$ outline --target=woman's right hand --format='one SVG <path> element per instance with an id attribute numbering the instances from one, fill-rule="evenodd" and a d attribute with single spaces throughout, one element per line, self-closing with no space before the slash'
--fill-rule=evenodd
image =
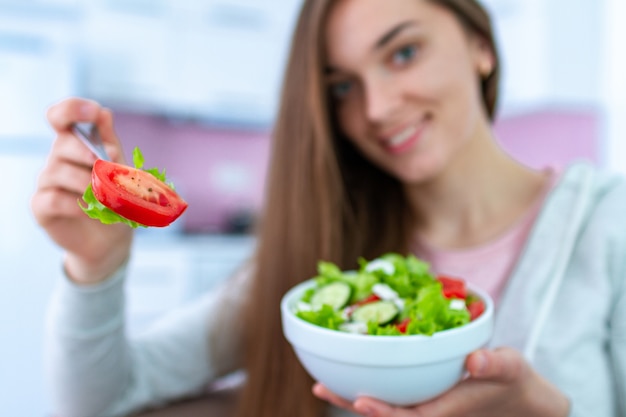
<path id="1" fill-rule="evenodd" d="M 89 218 L 79 207 L 78 202 L 91 180 L 91 170 L 96 158 L 88 148 L 72 134 L 71 125 L 76 122 L 91 122 L 96 124 L 104 142 L 107 153 L 114 162 L 125 162 L 120 142 L 113 129 L 113 120 L 111 111 L 103 108 L 94 101 L 75 98 L 69 98 L 54 105 L 47 111 L 47 119 L 57 134 L 46 164 L 39 177 L 37 187 L 31 201 L 32 210 L 38 223 L 56 243 L 66 250 L 65 269 L 70 279 L 78 283 L 85 284 L 100 282 L 111 274 L 128 258 L 132 239 L 132 229 L 123 224 L 105 225 L 96 220 Z"/>

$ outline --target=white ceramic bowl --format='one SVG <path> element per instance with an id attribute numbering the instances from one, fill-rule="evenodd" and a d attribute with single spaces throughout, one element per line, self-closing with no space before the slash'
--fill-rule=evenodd
<path id="1" fill-rule="evenodd" d="M 441 394 L 453 386 L 461 379 L 465 372 L 464 363 L 466 356 L 473 351 L 486 345 L 492 334 L 493 326 L 493 300 L 483 291 L 468 284 L 468 290 L 482 298 L 485 303 L 485 311 L 475 320 L 461 327 L 439 332 L 431 336 L 416 335 L 404 336 L 377 336 L 354 334 L 323 328 L 304 321 L 294 314 L 295 306 L 305 290 L 315 285 L 314 280 L 308 280 L 296 286 L 286 293 L 280 303 L 284 336 L 290 342 L 302 364 L 312 377 L 345 399 L 353 400 L 360 396 L 370 396 L 396 405 L 405 406 L 425 401 Z"/>

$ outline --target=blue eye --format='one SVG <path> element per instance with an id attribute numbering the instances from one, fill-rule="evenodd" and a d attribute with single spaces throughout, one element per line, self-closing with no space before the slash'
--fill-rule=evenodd
<path id="1" fill-rule="evenodd" d="M 392 56 L 392 63 L 395 65 L 403 65 L 408 63 L 414 58 L 417 53 L 417 49 L 416 45 L 408 45 L 401 48 L 394 52 Z"/>
<path id="2" fill-rule="evenodd" d="M 343 98 L 349 94 L 352 89 L 352 82 L 348 81 L 343 81 L 339 82 L 331 83 L 330 90 L 331 93 L 334 98 L 339 99 Z"/>

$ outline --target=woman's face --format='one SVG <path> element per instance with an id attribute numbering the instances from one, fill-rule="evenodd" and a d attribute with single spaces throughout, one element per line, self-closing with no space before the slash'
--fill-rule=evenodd
<path id="1" fill-rule="evenodd" d="M 330 93 L 334 100 L 340 127 L 366 157 L 386 171 L 407 183 L 419 183 L 435 177 L 445 169 L 472 139 L 487 131 L 489 123 L 482 104 L 479 82 L 480 72 L 492 70 L 493 56 L 490 49 L 477 37 L 469 35 L 451 12 L 426 0 L 338 0 L 332 8 L 325 30 L 328 67 L 326 77 Z"/>

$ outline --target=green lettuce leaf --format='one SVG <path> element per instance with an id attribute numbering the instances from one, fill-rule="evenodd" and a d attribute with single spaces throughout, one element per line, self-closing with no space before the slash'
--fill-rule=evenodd
<path id="1" fill-rule="evenodd" d="M 335 330 L 339 330 L 339 326 L 346 321 L 342 316 L 340 311 L 335 311 L 331 306 L 324 304 L 319 310 L 313 311 L 300 311 L 296 312 L 297 316 L 306 321 L 319 326 Z"/>
<path id="2" fill-rule="evenodd" d="M 402 314 L 402 318 L 410 317 L 412 320 L 407 327 L 407 334 L 422 334 L 431 335 L 435 332 L 461 326 L 469 322 L 470 318 L 469 313 L 466 309 L 462 310 L 450 309 L 450 301 L 443 296 L 441 284 L 435 280 L 432 284 L 422 287 L 419 291 L 417 297 L 405 301 L 405 308 Z"/>
<path id="3" fill-rule="evenodd" d="M 400 297 L 405 298 L 412 298 L 416 296 L 420 288 L 424 286 L 430 285 L 435 281 L 434 277 L 429 270 L 429 264 L 416 258 L 412 255 L 405 256 L 395 253 L 388 253 L 378 258 L 390 262 L 394 267 L 394 272 L 390 275 L 380 268 L 372 272 L 380 282 L 388 285 L 397 292 Z M 360 271 L 364 272 L 370 263 L 364 260 L 359 260 L 360 266 Z"/>
<path id="4" fill-rule="evenodd" d="M 376 276 L 370 273 L 362 271 L 343 271 L 336 265 L 330 262 L 320 261 L 318 264 L 318 274 L 315 278 L 317 286 L 320 287 L 327 285 L 333 282 L 340 281 L 346 283 L 351 286 L 352 290 L 350 303 L 355 302 L 367 297 L 371 293 L 373 285 L 381 281 Z"/>
<path id="5" fill-rule="evenodd" d="M 368 322 L 368 335 L 394 336 L 401 336 L 402 334 L 394 324 L 379 326 L 376 322 L 370 321 L 372 322 Z"/>
<path id="6" fill-rule="evenodd" d="M 318 272 L 317 281 L 319 285 L 325 285 L 337 281 L 343 280 L 343 273 L 338 266 L 330 262 L 320 261 L 317 266 Z"/>
<path id="7" fill-rule="evenodd" d="M 133 161 L 134 167 L 138 169 L 142 169 L 144 165 L 145 160 L 143 156 L 143 155 L 138 147 L 133 148 Z"/>
<path id="8" fill-rule="evenodd" d="M 353 290 L 351 298 L 350 303 L 356 302 L 366 298 L 372 293 L 372 287 L 376 284 L 380 282 L 378 278 L 373 274 L 365 272 L 361 272 L 353 274 L 344 274 L 344 281 L 351 285 Z"/>
<path id="9" fill-rule="evenodd" d="M 133 228 L 144 227 L 148 227 L 138 223 L 127 219 L 112 211 L 97 200 L 93 192 L 91 184 L 89 184 L 82 197 L 83 202 L 87 205 L 83 205 L 79 199 L 78 203 L 81 208 L 90 218 L 99 220 L 104 224 L 124 223 Z"/>

